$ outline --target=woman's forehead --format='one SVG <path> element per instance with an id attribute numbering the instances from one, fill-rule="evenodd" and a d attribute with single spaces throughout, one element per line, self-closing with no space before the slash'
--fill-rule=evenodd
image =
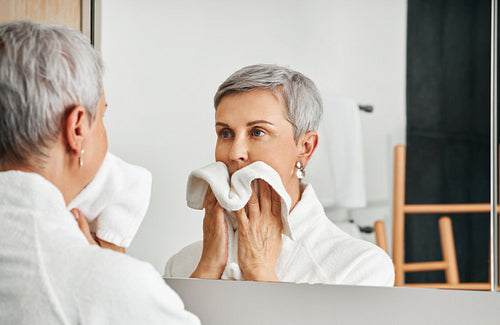
<path id="1" fill-rule="evenodd" d="M 270 90 L 262 90 L 258 89 L 242 93 L 237 93 L 224 96 L 217 107 L 216 116 L 216 120 L 223 119 L 265 119 L 266 117 L 272 119 L 285 119 L 285 108 L 277 97 Z"/>

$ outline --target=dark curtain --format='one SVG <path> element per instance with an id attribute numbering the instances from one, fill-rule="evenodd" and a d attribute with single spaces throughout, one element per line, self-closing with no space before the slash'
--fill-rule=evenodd
<path id="1" fill-rule="evenodd" d="M 407 53 L 407 161 L 406 202 L 410 204 L 427 203 L 489 203 L 489 127 L 490 29 L 490 0 L 408 0 Z M 452 220 L 461 282 L 489 282 L 489 214 L 456 214 L 450 216 Z M 407 215 L 405 232 L 406 244 L 405 252 L 406 262 L 428 261 L 442 259 L 438 225 L 438 215 Z M 406 282 L 444 282 L 444 271 L 410 273 L 406 275 Z"/>

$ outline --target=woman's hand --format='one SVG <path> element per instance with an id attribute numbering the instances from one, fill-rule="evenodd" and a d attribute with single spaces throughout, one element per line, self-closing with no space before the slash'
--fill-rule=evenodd
<path id="1" fill-rule="evenodd" d="M 264 281 L 279 281 L 275 270 L 277 262 L 281 252 L 282 244 L 281 197 L 264 181 L 260 179 L 258 181 L 259 193 L 259 197 L 252 186 L 252 194 L 247 205 L 248 211 L 248 216 L 244 209 L 235 212 L 238 220 L 238 260 L 241 271 L 245 280 Z"/>
<path id="2" fill-rule="evenodd" d="M 196 269 L 190 277 L 194 278 L 220 279 L 226 265 L 228 257 L 228 234 L 227 225 L 224 216 L 223 209 L 218 202 L 210 187 L 205 197 L 204 205 L 205 211 L 205 216 L 203 222 L 203 249 L 200 261 Z"/>
<path id="3" fill-rule="evenodd" d="M 72 209 L 71 212 L 75 218 L 80 229 L 88 241 L 91 245 L 99 245 L 98 243 L 92 234 L 91 234 L 89 226 L 87 221 L 85 217 L 80 210 L 76 209 Z"/>
<path id="4" fill-rule="evenodd" d="M 122 253 L 126 253 L 125 248 L 120 246 L 118 246 L 110 242 L 105 241 L 97 237 L 96 238 L 97 242 L 100 247 L 109 249 Z"/>
<path id="5" fill-rule="evenodd" d="M 93 236 L 91 232 L 87 221 L 85 217 L 80 210 L 76 209 L 72 209 L 71 212 L 75 218 L 77 222 L 80 229 L 88 241 L 92 245 L 96 245 L 100 246 L 104 248 L 111 249 L 121 253 L 125 253 L 125 248 L 116 245 Z"/>

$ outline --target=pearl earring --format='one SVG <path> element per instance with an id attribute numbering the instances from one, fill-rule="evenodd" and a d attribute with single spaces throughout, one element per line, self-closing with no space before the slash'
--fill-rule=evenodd
<path id="1" fill-rule="evenodd" d="M 302 163 L 303 162 L 298 161 L 296 164 L 296 166 L 298 169 L 296 173 L 296 174 L 299 179 L 303 179 L 305 176 L 305 172 L 304 167 Z"/>
<path id="2" fill-rule="evenodd" d="M 81 152 L 79 159 L 79 164 L 81 168 L 83 165 L 83 159 L 84 149 L 82 149 Z"/>

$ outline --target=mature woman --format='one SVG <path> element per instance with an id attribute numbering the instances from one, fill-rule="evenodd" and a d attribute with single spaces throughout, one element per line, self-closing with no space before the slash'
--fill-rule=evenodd
<path id="1" fill-rule="evenodd" d="M 102 64 L 100 56 L 80 33 L 64 27 L 44 26 L 27 22 L 14 22 L 0 25 L 0 298 L 0 324 L 115 324 L 198 323 L 197 319 L 183 309 L 182 301 L 163 281 L 150 265 L 113 251 L 88 244 L 93 240 L 88 232 L 83 235 L 79 228 L 79 224 L 87 231 L 85 218 L 78 213 L 73 217 L 66 205 L 91 181 L 101 165 L 107 150 L 107 138 L 103 120 L 106 107 L 102 84 Z"/>
<path id="2" fill-rule="evenodd" d="M 300 183 L 307 165 L 318 144 L 317 128 L 322 114 L 322 103 L 318 90 L 312 81 L 300 73 L 277 65 L 256 65 L 246 67 L 236 72 L 220 85 L 214 99 L 217 140 L 215 158 L 226 165 L 230 175 L 256 161 L 264 162 L 278 172 L 283 185 L 291 199 L 289 222 L 295 236 L 293 240 L 282 234 L 282 224 L 279 202 L 273 189 L 259 179 L 259 195 L 253 192 L 246 208 L 236 211 L 238 237 L 237 242 L 238 263 L 245 280 L 277 281 L 341 284 L 378 285 L 393 286 L 394 272 L 391 260 L 385 252 L 368 242 L 351 237 L 328 220 L 311 184 Z M 203 241 L 190 245 L 171 258 L 167 264 L 165 275 L 220 279 L 227 265 L 228 247 L 228 233 L 222 207 L 209 189 L 205 199 L 205 215 L 203 225 Z"/>

